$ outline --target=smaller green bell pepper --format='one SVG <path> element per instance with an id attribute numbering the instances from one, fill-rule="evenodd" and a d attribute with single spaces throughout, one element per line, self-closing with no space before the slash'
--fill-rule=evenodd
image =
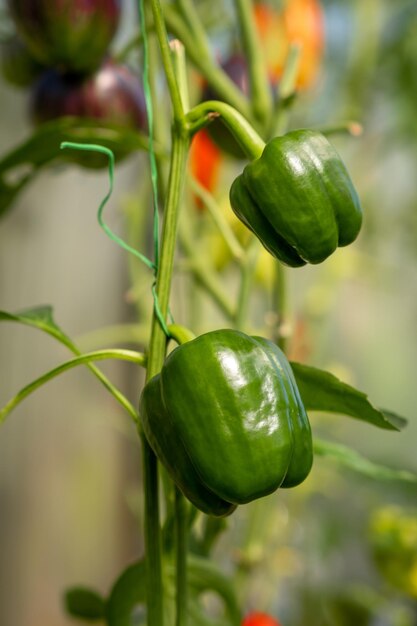
<path id="1" fill-rule="evenodd" d="M 291 267 L 320 263 L 335 251 L 338 246 L 346 246 L 355 240 L 361 227 L 362 211 L 358 197 L 345 166 L 334 148 L 321 133 L 310 130 L 297 130 L 271 140 L 265 147 L 260 157 L 247 165 L 242 174 L 237 177 L 230 190 L 231 207 L 237 216 L 258 238 L 267 250 L 275 257 Z"/>
<path id="2" fill-rule="evenodd" d="M 312 463 L 312 444 L 310 426 L 291 368 L 283 352 L 274 343 L 262 338 L 248 336 L 235 330 L 218 330 L 203 335 L 177 348 L 168 356 L 160 374 L 151 379 L 143 390 L 140 403 L 140 411 L 144 432 L 151 446 L 177 485 L 196 507 L 209 514 L 220 516 L 229 515 L 238 505 L 266 495 L 281 487 L 292 487 L 302 482 L 309 473 Z"/>

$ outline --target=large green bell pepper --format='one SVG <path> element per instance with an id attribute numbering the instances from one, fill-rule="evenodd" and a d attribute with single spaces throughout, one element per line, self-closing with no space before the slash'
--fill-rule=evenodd
<path id="1" fill-rule="evenodd" d="M 145 434 L 151 446 L 177 485 L 196 507 L 209 514 L 221 516 L 230 514 L 236 506 L 266 495 L 281 487 L 292 487 L 302 482 L 309 473 L 312 463 L 312 445 L 310 425 L 289 364 L 284 354 L 275 344 L 263 338 L 251 337 L 235 330 L 218 330 L 203 335 L 177 348 L 168 356 L 160 374 L 151 379 L 144 388 L 140 403 L 140 412 Z"/>
<path id="2" fill-rule="evenodd" d="M 289 266 L 296 267 L 309 263 L 320 263 L 335 251 L 336 247 L 349 245 L 358 235 L 362 220 L 362 212 L 359 200 L 348 173 L 337 152 L 321 133 L 310 130 L 297 130 L 271 140 L 266 146 L 259 158 L 248 164 L 232 185 L 230 192 L 231 206 L 238 217 L 258 238 L 271 254 Z"/>

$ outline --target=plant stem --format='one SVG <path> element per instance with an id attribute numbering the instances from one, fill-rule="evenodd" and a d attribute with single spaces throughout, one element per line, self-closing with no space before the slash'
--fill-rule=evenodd
<path id="1" fill-rule="evenodd" d="M 159 107 L 153 107 L 153 145 L 157 144 L 166 147 L 168 155 L 169 153 L 170 129 L 170 121 L 168 111 L 168 107 Z M 155 37 L 150 37 L 148 45 L 148 55 L 149 69 L 148 73 L 151 98 L 153 103 L 158 102 L 159 93 L 157 83 L 161 68 L 159 56 L 159 44 Z M 158 198 L 164 198 L 166 185 L 168 177 L 169 159 L 164 159 L 155 152 L 155 156 L 157 171 L 157 178 Z M 151 13 L 151 8 L 147 5 L 145 8 L 145 14 Z"/>
<path id="2" fill-rule="evenodd" d="M 188 545 L 187 505 L 184 497 L 178 488 L 175 485 L 175 502 L 174 506 L 175 516 L 175 538 L 176 560 L 176 626 L 186 626 L 188 610 L 187 601 L 187 555 Z M 189 108 L 189 99 L 185 53 L 183 44 L 178 40 L 174 40 L 170 44 L 175 74 L 178 84 L 183 111 L 188 112 Z M 190 340 L 191 332 L 174 324 L 171 326 L 180 341 L 186 341 Z"/>
<path id="3" fill-rule="evenodd" d="M 148 324 L 134 324 L 126 323 L 124 324 L 117 324 L 95 329 L 77 337 L 76 341 L 81 350 L 81 353 L 98 349 L 104 346 L 116 346 L 122 344 L 127 344 L 142 345 L 146 343 L 148 331 Z"/>
<path id="4" fill-rule="evenodd" d="M 4 421 L 9 413 L 28 396 L 47 382 L 68 370 L 79 365 L 91 363 L 93 361 L 112 359 L 117 359 L 124 360 L 136 363 L 142 366 L 146 365 L 146 358 L 143 354 L 129 350 L 119 349 L 105 350 L 100 350 L 78 356 L 47 372 L 47 373 L 36 379 L 19 391 L 0 411 L 0 424 Z M 112 385 L 110 386 L 102 381 L 112 394 L 129 413 L 135 422 L 137 422 L 137 413 L 130 403 L 119 390 Z"/>
<path id="5" fill-rule="evenodd" d="M 268 79 L 266 65 L 255 24 L 252 4 L 251 0 L 236 0 L 234 2 L 241 32 L 242 46 L 247 59 L 252 107 L 255 118 L 264 123 L 268 119 L 272 111 L 272 99 Z"/>
<path id="6" fill-rule="evenodd" d="M 240 244 L 231 227 L 223 214 L 221 209 L 212 194 L 195 178 L 191 177 L 191 187 L 193 191 L 202 201 L 206 207 L 230 251 L 232 255 L 237 261 L 244 257 L 245 252 L 243 248 Z"/>
<path id="7" fill-rule="evenodd" d="M 150 0 L 154 19 L 154 24 L 160 47 L 163 65 L 172 104 L 174 121 L 182 125 L 184 122 L 184 112 L 180 94 L 176 78 L 169 45 L 168 38 L 161 6 L 160 0 Z"/>
<path id="8" fill-rule="evenodd" d="M 214 61 L 208 51 L 202 46 L 200 41 L 194 36 L 193 32 L 185 27 L 184 22 L 174 9 L 168 3 L 164 8 L 164 12 L 167 24 L 171 32 L 182 42 L 186 49 L 187 56 L 195 66 L 202 74 L 212 88 L 218 95 L 218 97 L 227 102 L 235 108 L 242 114 L 249 119 L 251 118 L 251 108 L 247 99 L 229 77 L 225 73 Z"/>
<path id="9" fill-rule="evenodd" d="M 176 581 L 177 585 L 176 592 L 176 626 L 187 626 L 187 572 L 188 528 L 188 522 L 187 517 L 188 509 L 186 501 L 180 490 L 176 486 L 175 491 L 175 525 L 176 547 Z"/>
<path id="10" fill-rule="evenodd" d="M 297 78 L 298 76 L 300 60 L 302 49 L 301 44 L 294 43 L 290 46 L 282 77 L 280 82 L 277 103 L 277 107 L 274 113 L 272 132 L 272 136 L 280 135 L 284 133 L 288 124 L 288 108 L 291 102 L 291 99 L 295 92 Z"/>
<path id="11" fill-rule="evenodd" d="M 200 49 L 204 52 L 204 56 L 210 57 L 210 48 L 208 38 L 205 29 L 196 9 L 193 0 L 177 0 L 177 4 L 182 16 L 184 22 L 188 24 L 189 29 L 193 34 L 194 38 L 198 41 Z"/>
<path id="12" fill-rule="evenodd" d="M 266 144 L 249 122 L 233 107 L 223 102 L 214 100 L 212 101 L 206 101 L 196 106 L 188 112 L 186 117 L 189 127 L 191 133 L 197 132 L 201 128 L 207 125 L 215 119 L 220 117 L 221 121 L 225 124 L 248 157 L 252 160 L 260 157 Z"/>
<path id="13" fill-rule="evenodd" d="M 183 326 L 176 324 L 169 324 L 168 328 L 171 337 L 180 345 L 181 345 L 196 338 L 195 334 L 189 329 Z"/>
<path id="14" fill-rule="evenodd" d="M 277 319 L 276 329 L 274 339 L 278 346 L 285 352 L 286 346 L 287 335 L 285 327 L 287 319 L 286 274 L 284 266 L 278 261 L 276 261 L 275 266 L 273 297 L 276 309 Z"/>
<path id="15" fill-rule="evenodd" d="M 183 44 L 177 39 L 170 42 L 171 58 L 172 58 L 174 70 L 177 81 L 179 91 L 183 109 L 187 113 L 190 107 L 189 102 L 189 97 L 185 51 Z"/>
<path id="16" fill-rule="evenodd" d="M 362 135 L 363 131 L 363 126 L 359 122 L 351 120 L 352 121 L 341 122 L 330 125 L 322 126 L 316 129 L 327 137 L 338 134 L 346 134 L 352 137 L 358 137 Z"/>
<path id="17" fill-rule="evenodd" d="M 257 239 L 253 238 L 252 242 L 246 252 L 245 258 L 241 265 L 241 282 L 239 291 L 237 309 L 235 319 L 235 328 L 238 330 L 243 330 L 245 326 L 248 310 L 252 282 L 257 256 L 259 252 L 259 244 Z"/>
<path id="18" fill-rule="evenodd" d="M 227 295 L 222 288 L 213 269 L 207 263 L 204 259 L 202 260 L 194 245 L 186 224 L 182 221 L 180 231 L 180 240 L 181 246 L 187 257 L 188 262 L 187 266 L 192 272 L 196 280 L 205 290 L 209 294 L 228 320 L 233 320 L 235 315 L 234 310 Z"/>
<path id="19" fill-rule="evenodd" d="M 147 573 L 147 594 L 148 626 L 163 626 L 163 599 L 161 553 L 161 532 L 159 514 L 158 483 L 158 475 L 157 460 L 147 441 L 143 437 L 143 462 L 145 497 L 145 534 Z M 159 308 L 163 318 L 167 316 L 175 249 L 179 207 L 183 184 L 188 146 L 188 137 L 183 134 L 174 125 L 173 132 L 173 143 L 161 245 L 160 263 L 156 281 L 156 292 Z M 148 359 L 147 380 L 158 374 L 162 367 L 164 360 L 166 348 L 166 336 L 154 311 Z"/>

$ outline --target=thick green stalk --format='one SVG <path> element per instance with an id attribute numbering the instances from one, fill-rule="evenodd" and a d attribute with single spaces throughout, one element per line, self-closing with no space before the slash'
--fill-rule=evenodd
<path id="1" fill-rule="evenodd" d="M 161 536 L 158 493 L 158 473 L 157 460 L 147 441 L 143 437 L 143 462 L 145 497 L 145 540 L 147 560 L 147 604 L 148 626 L 163 626 L 163 599 L 161 553 Z M 183 185 L 188 147 L 188 137 L 180 133 L 178 129 L 174 128 L 173 133 L 173 142 L 170 171 L 164 217 L 161 247 L 160 261 L 156 284 L 156 292 L 159 309 L 163 317 L 167 317 L 176 240 L 179 206 Z M 166 348 L 166 336 L 154 311 L 148 359 L 147 380 L 160 372 L 164 361 Z"/>
<path id="2" fill-rule="evenodd" d="M 187 505 L 184 497 L 178 488 L 175 486 L 175 535 L 176 569 L 176 626 L 187 626 L 187 616 L 188 612 L 187 597 L 187 554 L 188 546 Z M 177 81 L 183 109 L 187 113 L 189 109 L 189 98 L 185 52 L 183 44 L 178 40 L 173 40 L 170 45 L 174 70 Z M 170 326 L 176 331 L 177 339 L 188 341 L 190 338 L 191 332 L 174 324 Z"/>
<path id="3" fill-rule="evenodd" d="M 163 626 L 163 596 L 161 536 L 158 491 L 158 474 L 157 459 L 144 436 L 142 438 L 142 455 L 145 508 L 145 526 L 144 530 L 146 551 L 147 591 L 147 613 L 149 626 Z"/>
<path id="4" fill-rule="evenodd" d="M 169 45 L 167 33 L 160 0 L 150 0 L 154 21 L 155 28 L 159 43 L 164 69 L 173 109 L 173 114 L 175 122 L 182 124 L 184 120 L 184 112 L 181 97 L 176 78 Z"/>
<path id="5" fill-rule="evenodd" d="M 168 310 L 177 228 L 179 205 L 183 184 L 189 140 L 189 136 L 185 128 L 185 118 L 182 100 L 176 77 L 163 16 L 160 0 L 150 0 L 151 6 L 165 74 L 172 104 L 174 121 L 172 133 L 172 147 L 168 185 L 165 207 L 161 246 L 156 278 L 155 299 L 146 381 L 160 372 L 164 361 L 166 349 L 166 337 L 160 321 L 161 317 L 166 318 Z M 163 600 L 161 532 L 160 521 L 158 479 L 158 462 L 146 439 L 142 437 L 145 510 L 145 534 L 147 581 L 147 626 L 164 626 Z"/>
<path id="6" fill-rule="evenodd" d="M 251 0 L 234 0 L 235 7 L 238 18 L 241 35 L 242 46 L 247 59 L 251 97 L 252 106 L 254 117 L 263 124 L 268 121 L 272 111 L 272 96 L 269 84 L 266 65 L 255 23 L 253 9 Z"/>
<path id="7" fill-rule="evenodd" d="M 176 580 L 177 584 L 176 593 L 176 626 L 187 626 L 187 567 L 188 535 L 188 524 L 187 515 L 188 509 L 186 499 L 177 487 L 175 490 L 175 524 L 176 546 Z"/>
<path id="8" fill-rule="evenodd" d="M 170 130 L 170 119 L 168 113 L 168 108 L 158 106 L 153 108 L 153 138 L 154 144 L 164 146 L 169 154 Z M 159 44 L 155 37 L 149 38 L 148 52 L 149 72 L 148 71 L 151 97 L 153 103 L 158 102 L 159 97 L 157 84 L 161 69 L 161 65 L 159 55 Z M 164 198 L 165 189 L 168 178 L 169 159 L 164 159 L 162 155 L 155 153 L 155 157 L 157 169 L 157 175 L 158 195 L 160 199 Z M 145 13 L 151 13 L 150 6 L 145 6 Z"/>

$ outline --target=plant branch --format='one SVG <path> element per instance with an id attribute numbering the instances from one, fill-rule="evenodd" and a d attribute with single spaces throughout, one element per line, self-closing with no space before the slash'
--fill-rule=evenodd
<path id="1" fill-rule="evenodd" d="M 188 507 L 185 498 L 177 487 L 175 489 L 175 515 L 176 557 L 176 626 L 187 626 L 187 617 L 188 613 L 187 600 L 187 572 L 188 528 L 187 517 Z"/>
<path id="2" fill-rule="evenodd" d="M 248 100 L 239 89 L 220 67 L 215 62 L 209 52 L 202 47 L 201 42 L 197 39 L 192 31 L 187 29 L 183 21 L 175 10 L 168 3 L 164 8 L 164 13 L 167 25 L 171 32 L 182 42 L 186 49 L 187 57 L 202 74 L 212 88 L 218 95 L 218 97 L 227 102 L 247 118 L 251 120 L 251 108 Z"/>
<path id="3" fill-rule="evenodd" d="M 267 73 L 266 65 L 254 19 L 253 7 L 251 0 L 234 0 L 235 7 L 239 22 L 243 49 L 247 59 L 252 107 L 255 118 L 263 122 L 269 119 L 272 109 L 272 100 Z"/>
<path id="4" fill-rule="evenodd" d="M 117 349 L 111 350 L 101 350 L 81 355 L 74 358 L 49 371 L 26 386 L 17 393 L 3 408 L 0 412 L 0 424 L 3 423 L 12 410 L 28 396 L 47 382 L 68 370 L 80 365 L 87 364 L 93 361 L 112 359 L 124 360 L 136 363 L 142 366 L 146 366 L 146 358 L 144 354 L 129 350 Z M 138 420 L 137 413 L 127 399 L 117 390 L 114 387 L 111 391 L 116 398 L 128 411 L 136 423 Z"/>
<path id="5" fill-rule="evenodd" d="M 239 291 L 237 309 L 235 319 L 235 328 L 242 331 L 245 327 L 253 278 L 257 257 L 259 253 L 259 241 L 254 237 L 251 242 L 246 252 L 245 258 L 241 265 L 241 282 Z"/>
<path id="6" fill-rule="evenodd" d="M 245 253 L 243 248 L 240 244 L 233 231 L 223 214 L 213 195 L 202 185 L 198 181 L 195 177 L 190 177 L 191 187 L 192 190 L 204 204 L 228 247 L 233 257 L 239 261 L 243 258 Z"/>
<path id="7" fill-rule="evenodd" d="M 209 41 L 205 29 L 196 9 L 193 0 L 177 0 L 176 3 L 180 12 L 184 22 L 188 24 L 189 29 L 196 41 L 198 41 L 199 48 L 204 52 L 204 56 L 210 58 L 211 55 Z"/>
<path id="8" fill-rule="evenodd" d="M 145 438 L 143 438 L 143 462 L 145 497 L 145 540 L 147 560 L 147 611 L 148 626 L 163 626 L 163 598 L 161 552 L 161 536 L 158 489 L 158 474 L 157 459 Z M 163 318 L 167 317 L 175 248 L 179 208 L 184 177 L 188 147 L 188 138 L 180 133 L 180 128 L 173 126 L 173 144 L 162 235 L 160 262 L 156 282 L 156 293 L 160 312 Z M 166 337 L 157 316 L 154 310 L 148 360 L 147 380 L 158 374 L 162 367 L 164 361 L 166 349 Z"/>
<path id="9" fill-rule="evenodd" d="M 182 247 L 187 257 L 187 267 L 193 274 L 196 280 L 205 290 L 209 294 L 228 320 L 233 320 L 235 313 L 227 293 L 224 292 L 219 282 L 215 273 L 199 255 L 196 250 L 189 232 L 183 221 L 180 226 L 179 238 Z"/>
<path id="10" fill-rule="evenodd" d="M 160 0 L 150 0 L 154 21 L 154 25 L 160 48 L 163 65 L 172 104 L 174 121 L 181 125 L 184 123 L 184 112 L 180 94 L 176 78 L 170 50 L 166 28 Z"/>
<path id="11" fill-rule="evenodd" d="M 249 122 L 233 107 L 221 101 L 212 100 L 201 103 L 188 112 L 186 117 L 191 135 L 196 132 L 218 117 L 230 131 L 249 159 L 253 160 L 260 157 L 266 144 Z"/>
<path id="12" fill-rule="evenodd" d="M 283 134 L 286 130 L 288 122 L 288 108 L 293 99 L 295 91 L 299 68 L 302 47 L 299 43 L 294 43 L 290 46 L 283 73 L 278 89 L 277 107 L 274 113 L 272 136 Z"/>

